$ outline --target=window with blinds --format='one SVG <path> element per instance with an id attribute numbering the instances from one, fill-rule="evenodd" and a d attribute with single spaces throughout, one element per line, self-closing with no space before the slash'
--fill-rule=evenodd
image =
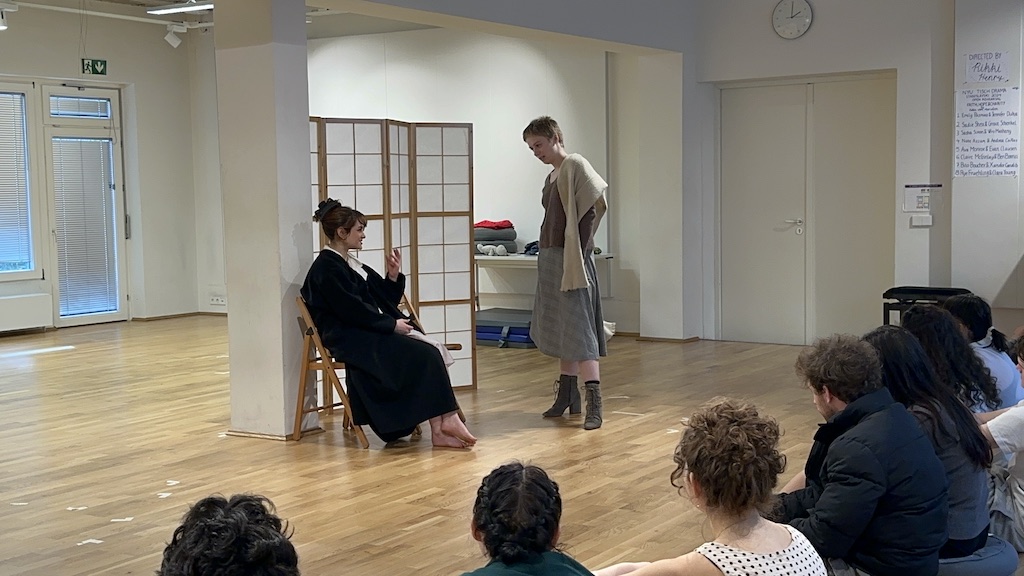
<path id="1" fill-rule="evenodd" d="M 60 317 L 65 317 L 118 311 L 120 301 L 118 279 L 116 228 L 117 219 L 114 175 L 113 142 L 110 138 L 53 137 L 51 141 L 53 162 L 54 200 L 58 265 Z"/>
<path id="2" fill-rule="evenodd" d="M 112 109 L 110 99 L 104 98 L 72 97 L 66 96 L 50 95 L 50 116 L 64 118 L 111 119 Z"/>
<path id="3" fill-rule="evenodd" d="M 30 204 L 28 145 L 25 94 L 0 92 L 0 280 L 5 273 L 33 271 L 35 268 L 32 240 L 32 228 Z"/>

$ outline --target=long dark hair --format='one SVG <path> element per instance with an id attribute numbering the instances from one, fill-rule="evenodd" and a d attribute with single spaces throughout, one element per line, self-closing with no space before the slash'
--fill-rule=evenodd
<path id="1" fill-rule="evenodd" d="M 555 548 L 562 507 L 562 503 L 557 484 L 540 467 L 512 462 L 498 467 L 484 478 L 478 490 L 473 510 L 473 523 L 490 558 L 507 564 L 515 564 Z"/>
<path id="2" fill-rule="evenodd" d="M 863 339 L 878 350 L 882 365 L 882 381 L 892 394 L 895 400 L 908 407 L 918 406 L 928 411 L 936 424 L 942 432 L 957 439 L 971 461 L 981 468 L 986 469 L 992 464 L 992 454 L 975 418 L 963 402 L 943 389 L 928 357 L 918 340 L 906 329 L 894 326 L 882 326 L 866 334 Z M 950 430 L 947 421 L 942 416 L 943 411 L 948 416 L 956 430 Z"/>
<path id="3" fill-rule="evenodd" d="M 1001 402 L 996 384 L 988 368 L 980 361 L 959 329 L 953 316 L 947 311 L 933 305 L 914 305 L 902 315 L 902 326 L 911 332 L 918 340 L 930 359 L 940 382 L 972 409 L 984 406 L 994 411 Z"/>
<path id="4" fill-rule="evenodd" d="M 977 342 L 984 339 L 991 328 L 992 347 L 1003 353 L 1010 354 L 1010 346 L 1006 335 L 993 327 L 992 313 L 989 304 L 982 298 L 973 294 L 963 294 L 951 297 L 944 302 L 942 307 L 948 311 L 969 330 L 971 342 Z"/>

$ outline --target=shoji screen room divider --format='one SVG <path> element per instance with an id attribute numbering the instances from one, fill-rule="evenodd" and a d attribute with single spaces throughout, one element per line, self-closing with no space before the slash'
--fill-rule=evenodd
<path id="1" fill-rule="evenodd" d="M 449 369 L 453 387 L 476 387 L 475 310 L 472 301 L 475 279 L 472 273 L 473 184 L 472 125 L 459 123 L 410 123 L 384 119 L 343 119 L 311 117 L 310 132 L 313 207 L 329 196 L 367 215 L 365 247 L 356 256 L 383 275 L 385 254 L 393 248 L 401 250 L 407 282 L 407 296 L 418 310 L 425 330 L 438 341 L 462 344 L 462 350 L 451 352 L 456 362 Z M 313 240 L 314 257 L 327 240 L 321 234 Z"/>

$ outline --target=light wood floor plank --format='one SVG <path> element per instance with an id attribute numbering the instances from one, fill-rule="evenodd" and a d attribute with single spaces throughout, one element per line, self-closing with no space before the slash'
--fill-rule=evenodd
<path id="1" fill-rule="evenodd" d="M 620 337 L 610 340 L 610 356 L 602 364 L 606 424 L 598 431 L 582 431 L 582 418 L 544 419 L 538 415 L 550 404 L 558 364 L 533 350 L 479 350 L 479 390 L 457 394 L 479 443 L 471 452 L 431 450 L 428 437 L 387 447 L 371 434 L 371 450 L 360 450 L 353 436 L 340 430 L 340 417 L 324 423 L 327 432 L 293 443 L 223 436 L 229 425 L 226 320 L 216 317 L 189 317 L 142 323 L 120 323 L 0 338 L 0 505 L 4 534 L 0 541 L 0 575 L 104 575 L 151 574 L 159 566 L 162 549 L 189 504 L 211 493 L 257 492 L 271 498 L 292 527 L 304 575 L 458 574 L 486 563 L 469 532 L 472 502 L 482 476 L 513 457 L 545 467 L 561 485 L 564 504 L 562 539 L 566 550 L 592 568 L 625 559 L 650 560 L 683 553 L 704 541 L 702 516 L 668 484 L 680 418 L 715 395 L 749 398 L 778 419 L 786 431 L 782 442 L 791 465 L 784 479 L 802 466 L 819 418 L 793 372 L 796 347 L 714 342 L 687 344 L 640 342 Z M 33 350 L 64 346 L 73 348 L 23 356 Z M 90 538 L 103 543 L 77 545 Z"/>

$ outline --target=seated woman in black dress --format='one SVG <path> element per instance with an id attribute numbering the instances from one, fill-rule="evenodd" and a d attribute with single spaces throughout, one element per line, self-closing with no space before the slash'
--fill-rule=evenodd
<path id="1" fill-rule="evenodd" d="M 320 223 L 329 241 L 311 267 L 300 291 L 324 344 L 335 358 L 345 363 L 349 397 L 355 425 L 367 424 L 386 443 L 411 434 L 419 423 L 429 420 L 433 446 L 467 448 L 477 442 L 461 420 L 445 362 L 439 348 L 422 337 L 422 331 L 397 308 L 405 289 L 405 276 L 401 272 L 401 254 L 395 249 L 386 259 L 386 279 L 351 255 L 350 251 L 361 249 L 367 220 L 363 214 L 332 199 L 320 203 L 313 219 Z"/>

